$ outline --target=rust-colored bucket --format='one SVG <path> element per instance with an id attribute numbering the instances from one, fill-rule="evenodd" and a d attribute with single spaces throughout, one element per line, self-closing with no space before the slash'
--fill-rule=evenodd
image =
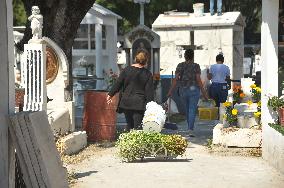
<path id="1" fill-rule="evenodd" d="M 84 107 L 83 124 L 83 128 L 87 134 L 88 141 L 94 142 L 107 140 L 108 141 L 112 141 L 115 139 L 116 127 L 116 116 L 117 118 L 116 109 L 118 100 L 116 95 L 113 98 L 113 102 L 108 105 L 106 100 L 108 92 L 100 91 L 86 91 L 84 98 Z"/>
<path id="2" fill-rule="evenodd" d="M 22 88 L 16 88 L 15 91 L 15 107 L 18 107 L 19 109 L 19 111 L 23 111 L 24 101 L 25 90 Z"/>

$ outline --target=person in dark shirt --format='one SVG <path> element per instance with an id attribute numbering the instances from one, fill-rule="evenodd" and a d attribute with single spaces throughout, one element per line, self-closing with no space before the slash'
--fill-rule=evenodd
<path id="1" fill-rule="evenodd" d="M 200 96 L 200 90 L 201 90 L 203 97 L 207 100 L 209 99 L 208 98 L 203 86 L 200 76 L 201 72 L 200 66 L 197 64 L 193 62 L 194 56 L 194 51 L 190 49 L 189 49 L 187 50 L 186 50 L 184 55 L 185 59 L 185 62 L 179 63 L 176 69 L 175 73 L 175 77 L 168 93 L 168 97 L 172 96 L 172 92 L 176 86 L 177 84 L 178 86 L 178 90 L 185 103 L 187 123 L 188 123 L 189 135 L 193 137 L 194 124 L 197 110 L 197 106 Z"/>
<path id="2" fill-rule="evenodd" d="M 131 129 L 141 129 L 142 127 L 141 125 L 146 106 L 147 103 L 154 100 L 154 89 L 152 73 L 146 68 L 148 60 L 148 53 L 142 50 L 138 51 L 133 64 L 127 67 L 121 72 L 119 77 L 114 85 L 108 94 L 107 98 L 107 102 L 109 105 L 112 101 L 112 97 L 118 92 L 120 92 L 120 98 L 117 110 L 119 113 L 124 112 L 127 123 L 126 131 L 128 131 Z"/>

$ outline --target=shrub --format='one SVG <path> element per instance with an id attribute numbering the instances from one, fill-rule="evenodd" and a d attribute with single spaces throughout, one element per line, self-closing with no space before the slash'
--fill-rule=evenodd
<path id="1" fill-rule="evenodd" d="M 116 144 L 118 150 L 118 154 L 121 159 L 128 162 L 133 161 L 139 158 L 154 156 L 154 157 L 162 155 L 163 156 L 173 156 L 182 155 L 185 151 L 187 146 L 187 142 L 184 138 L 179 135 L 164 135 L 160 133 L 152 132 L 146 132 L 139 130 L 134 130 L 127 133 L 121 134 Z"/>

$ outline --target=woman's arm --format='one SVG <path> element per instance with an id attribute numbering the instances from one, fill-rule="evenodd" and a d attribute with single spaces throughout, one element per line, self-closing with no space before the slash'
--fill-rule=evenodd
<path id="1" fill-rule="evenodd" d="M 125 78 L 125 71 L 122 71 L 115 83 L 112 87 L 108 94 L 107 98 L 107 102 L 109 105 L 112 101 L 112 97 L 123 87 L 123 85 Z"/>
<path id="2" fill-rule="evenodd" d="M 176 79 L 178 75 L 176 75 L 174 79 L 173 77 L 173 81 L 167 95 L 167 97 L 169 97 L 173 94 L 172 93 L 176 86 L 177 82 L 177 80 Z"/>

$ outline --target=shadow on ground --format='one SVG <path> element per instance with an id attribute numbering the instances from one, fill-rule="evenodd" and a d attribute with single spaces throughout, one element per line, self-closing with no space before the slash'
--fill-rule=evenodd
<path id="1" fill-rule="evenodd" d="M 87 176 L 91 176 L 89 175 L 99 172 L 97 171 L 90 171 L 86 172 L 76 173 L 76 177 L 77 179 L 82 178 Z"/>

